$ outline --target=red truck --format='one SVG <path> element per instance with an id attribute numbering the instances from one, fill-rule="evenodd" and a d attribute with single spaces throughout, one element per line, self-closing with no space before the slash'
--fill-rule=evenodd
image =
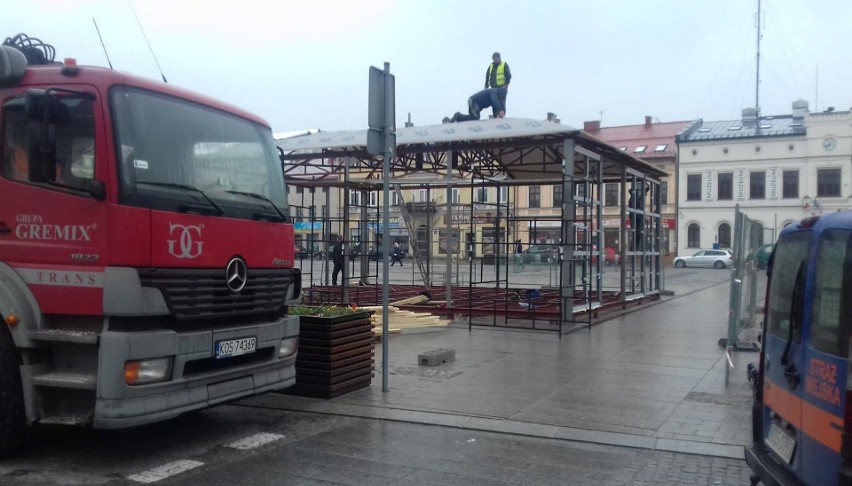
<path id="1" fill-rule="evenodd" d="M 171 85 L 107 69 L 52 61 L 53 48 L 16 36 L 0 48 L 0 312 L 0 456 L 15 449 L 31 424 L 89 425 L 98 428 L 124 428 L 159 421 L 230 400 L 291 386 L 294 382 L 299 318 L 288 314 L 288 306 L 299 302 L 302 276 L 294 264 L 294 237 L 279 154 L 267 122 L 245 111 Z"/>

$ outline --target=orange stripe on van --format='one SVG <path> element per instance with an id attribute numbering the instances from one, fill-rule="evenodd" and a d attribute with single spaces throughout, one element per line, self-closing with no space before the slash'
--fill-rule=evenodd
<path id="1" fill-rule="evenodd" d="M 802 414 L 802 400 L 798 397 L 789 392 L 767 379 L 764 379 L 764 400 L 767 406 L 798 429 L 802 428 L 801 420 Z"/>
<path id="2" fill-rule="evenodd" d="M 842 440 L 843 418 L 834 415 L 823 410 L 816 406 L 804 401 L 800 398 L 779 386 L 769 380 L 764 380 L 764 398 L 766 405 L 796 428 L 823 445 L 836 452 L 840 453 Z"/>

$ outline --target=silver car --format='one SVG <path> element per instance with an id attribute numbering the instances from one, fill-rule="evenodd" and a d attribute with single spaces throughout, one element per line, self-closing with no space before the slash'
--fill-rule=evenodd
<path id="1" fill-rule="evenodd" d="M 707 249 L 698 251 L 690 256 L 679 256 L 674 259 L 674 265 L 679 268 L 688 267 L 713 267 L 719 269 L 723 269 L 727 267 L 731 267 L 733 263 L 733 256 L 728 250 Z"/>

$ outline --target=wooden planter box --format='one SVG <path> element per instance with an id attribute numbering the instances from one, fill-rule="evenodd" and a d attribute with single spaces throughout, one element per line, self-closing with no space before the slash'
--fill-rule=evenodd
<path id="1" fill-rule="evenodd" d="M 326 398 L 332 398 L 370 385 L 374 372 L 374 347 L 375 339 L 370 318 L 371 312 L 360 312 L 351 314 L 333 317 L 300 316 L 299 346 L 296 362 L 296 384 L 284 391 L 289 394 Z"/>

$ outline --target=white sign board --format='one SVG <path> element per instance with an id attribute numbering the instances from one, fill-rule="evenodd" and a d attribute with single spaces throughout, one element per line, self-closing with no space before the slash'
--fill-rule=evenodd
<path id="1" fill-rule="evenodd" d="M 704 188 L 703 187 L 704 197 L 704 201 L 712 201 L 715 199 L 714 194 L 714 178 L 715 172 L 712 170 L 704 170 L 703 182 Z"/>

